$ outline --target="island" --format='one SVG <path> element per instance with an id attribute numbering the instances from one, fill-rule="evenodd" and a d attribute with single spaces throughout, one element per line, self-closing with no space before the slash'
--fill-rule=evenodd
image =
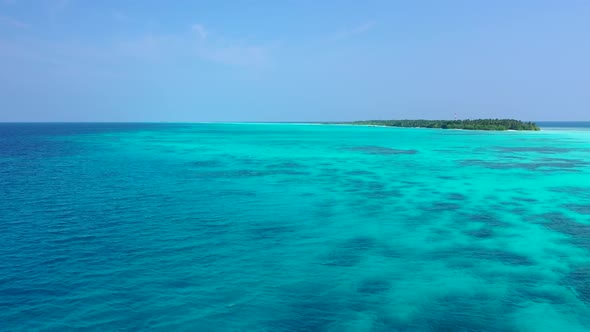
<path id="1" fill-rule="evenodd" d="M 538 131 L 541 129 L 533 122 L 527 122 L 511 119 L 475 119 L 471 120 L 466 120 L 375 120 L 344 122 L 333 122 L 328 124 L 346 124 L 353 125 L 376 126 L 402 127 L 413 128 L 428 128 L 451 129 L 476 130 L 503 131 L 509 130 L 522 131 Z"/>

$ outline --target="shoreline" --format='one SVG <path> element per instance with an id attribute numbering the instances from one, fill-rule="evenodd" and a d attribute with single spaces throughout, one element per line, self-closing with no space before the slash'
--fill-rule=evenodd
<path id="1" fill-rule="evenodd" d="M 404 128 L 417 128 L 440 129 L 454 129 L 467 130 L 490 131 L 507 131 L 511 130 L 518 131 L 539 131 L 540 129 L 535 122 L 528 121 L 524 121 L 513 119 L 497 119 L 485 118 L 483 119 L 470 119 L 438 120 L 416 119 L 367 120 L 332 122 L 324 122 L 327 124 L 346 124 L 372 126 L 380 126 Z"/>
<path id="2" fill-rule="evenodd" d="M 512 129 L 504 130 L 495 130 L 473 129 L 451 128 L 439 128 L 417 127 L 407 127 L 395 126 L 377 125 L 361 124 L 339 123 L 329 124 L 331 123 L 317 123 L 318 125 L 337 126 L 345 126 L 376 127 L 387 128 L 410 129 L 425 129 L 436 130 L 449 131 L 453 130 L 458 131 L 465 131 L 470 132 L 468 131 L 479 132 L 539 132 L 543 131 L 541 127 L 539 130 L 516 130 Z"/>

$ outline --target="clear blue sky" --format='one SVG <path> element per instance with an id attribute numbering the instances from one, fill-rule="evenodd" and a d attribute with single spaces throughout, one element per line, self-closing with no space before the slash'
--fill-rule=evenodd
<path id="1" fill-rule="evenodd" d="M 0 0 L 0 121 L 299 121 L 410 118 L 454 118 L 506 117 L 528 120 L 590 120 L 590 0 L 384 1 L 326 1 L 308 0 L 230 1 Z"/>

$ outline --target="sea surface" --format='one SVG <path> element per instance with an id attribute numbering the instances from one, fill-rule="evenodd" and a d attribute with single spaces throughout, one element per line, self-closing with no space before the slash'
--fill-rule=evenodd
<path id="1" fill-rule="evenodd" d="M 497 132 L 296 124 L 0 124 L 0 331 L 386 331 L 590 331 L 590 132 L 583 127 L 553 128 L 539 132 Z"/>

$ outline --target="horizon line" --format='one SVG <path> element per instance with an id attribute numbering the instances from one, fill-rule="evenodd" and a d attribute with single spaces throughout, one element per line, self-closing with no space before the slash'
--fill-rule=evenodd
<path id="1" fill-rule="evenodd" d="M 315 124 L 322 123 L 344 123 L 360 121 L 385 121 L 414 120 L 439 121 L 450 121 L 473 120 L 480 120 L 497 119 L 495 118 L 475 118 L 471 119 L 458 119 L 454 120 L 446 119 L 388 119 L 382 120 L 378 119 L 362 120 L 334 120 L 312 121 L 230 121 L 150 121 L 69 121 L 4 121 L 0 120 L 0 124 L 87 124 L 95 123 L 114 124 L 122 123 L 167 124 L 216 124 L 243 123 L 274 123 L 278 124 L 299 123 Z M 590 119 L 586 120 L 523 120 L 503 118 L 496 118 L 499 120 L 514 120 L 526 122 L 545 123 L 550 122 L 557 123 L 580 122 L 590 122 Z"/>

